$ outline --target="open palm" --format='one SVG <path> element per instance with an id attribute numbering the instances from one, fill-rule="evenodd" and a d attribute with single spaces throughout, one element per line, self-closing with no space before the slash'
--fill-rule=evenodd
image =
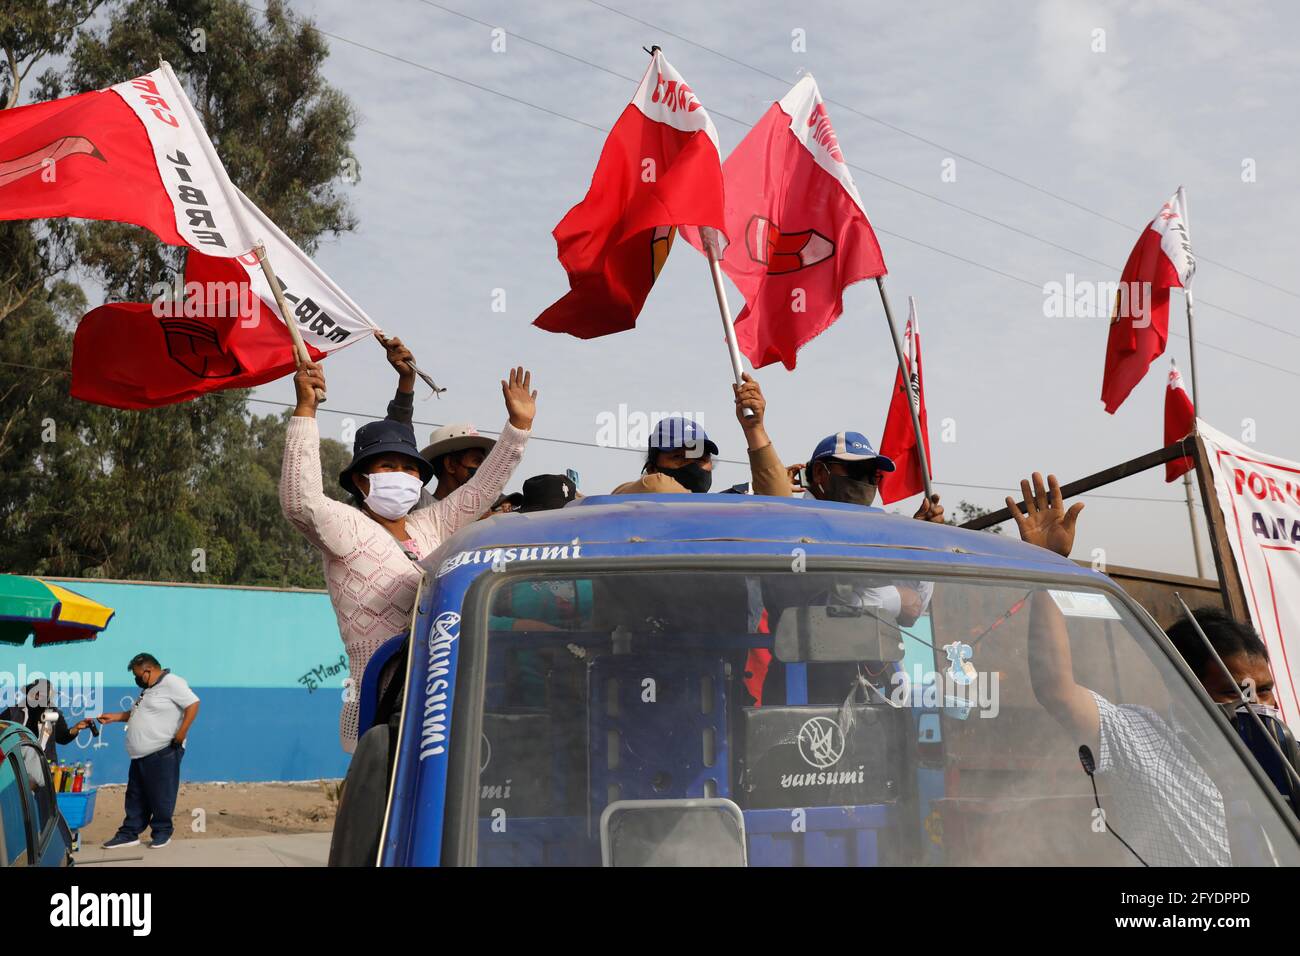
<path id="1" fill-rule="evenodd" d="M 510 371 L 508 380 L 501 380 L 502 389 L 510 424 L 518 429 L 529 429 L 535 416 L 537 392 L 531 389 L 531 372 L 519 366 Z"/>
<path id="2" fill-rule="evenodd" d="M 1022 513 L 1014 500 L 1008 495 L 1006 502 L 1022 539 L 1026 542 L 1045 548 L 1065 557 L 1069 557 L 1075 537 L 1077 517 L 1084 508 L 1084 503 L 1076 503 L 1066 511 L 1056 475 L 1049 475 L 1045 488 L 1041 473 L 1035 472 L 1032 476 L 1032 490 L 1030 480 L 1021 480 L 1021 489 L 1026 510 Z"/>

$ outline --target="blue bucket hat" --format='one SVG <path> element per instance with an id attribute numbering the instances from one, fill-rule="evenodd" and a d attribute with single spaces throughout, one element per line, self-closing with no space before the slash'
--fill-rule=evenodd
<path id="1" fill-rule="evenodd" d="M 355 494 L 356 490 L 349 477 L 369 459 L 388 453 L 398 453 L 408 456 L 418 462 L 421 481 L 427 484 L 433 475 L 433 465 L 421 456 L 412 425 L 386 419 L 367 423 L 356 432 L 352 462 L 339 474 L 339 483 L 348 494 Z"/>
<path id="2" fill-rule="evenodd" d="M 650 453 L 687 448 L 692 449 L 703 447 L 705 453 L 712 455 L 719 454 L 718 446 L 710 440 L 702 427 L 691 419 L 679 416 L 661 419 L 652 431 L 648 444 Z"/>
<path id="3" fill-rule="evenodd" d="M 863 434 L 852 431 L 842 431 L 821 440 L 808 460 L 809 465 L 818 460 L 832 458 L 840 461 L 855 462 L 874 460 L 880 471 L 891 472 L 897 470 L 893 460 L 877 453 Z"/>

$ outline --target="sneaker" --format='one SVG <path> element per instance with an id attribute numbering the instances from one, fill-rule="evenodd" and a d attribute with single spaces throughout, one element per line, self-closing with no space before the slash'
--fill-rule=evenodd
<path id="1" fill-rule="evenodd" d="M 139 845 L 139 839 L 134 837 L 126 837 L 117 835 L 102 844 L 102 847 L 106 849 L 114 849 L 135 846 Z"/>
<path id="2" fill-rule="evenodd" d="M 167 846 L 171 841 L 171 836 L 170 835 L 160 839 L 155 837 L 150 844 L 151 849 L 158 849 Z"/>

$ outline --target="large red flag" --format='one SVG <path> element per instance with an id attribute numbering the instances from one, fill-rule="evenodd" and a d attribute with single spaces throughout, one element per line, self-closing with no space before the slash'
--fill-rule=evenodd
<path id="1" fill-rule="evenodd" d="M 882 503 L 888 504 L 925 491 L 924 475 L 908 403 L 909 399 L 917 408 L 927 462 L 933 467 L 928 436 L 928 423 L 925 403 L 919 325 L 914 302 L 909 295 L 909 317 L 904 335 L 905 360 L 908 368 L 908 381 L 905 386 L 901 368 L 897 373 L 880 447 L 881 454 L 892 459 L 896 465 L 894 473 L 882 472 L 879 486 Z"/>
<path id="2" fill-rule="evenodd" d="M 560 261 L 568 273 L 571 291 L 541 314 L 533 323 L 542 329 L 589 338 L 631 329 L 667 257 L 678 227 L 688 225 L 723 228 L 723 186 L 717 135 L 710 118 L 691 88 L 656 48 L 642 82 L 605 142 L 587 196 L 569 211 L 554 230 Z"/>
<path id="3" fill-rule="evenodd" d="M 236 256 L 250 251 L 255 241 L 243 227 L 234 191 L 193 107 L 167 64 L 151 73 L 101 91 L 0 111 L 0 220 L 70 217 L 127 222 L 145 227 L 165 243 L 190 246 L 216 256 Z"/>
<path id="4" fill-rule="evenodd" d="M 71 394 L 78 399 L 121 408 L 141 409 L 184 401 L 215 390 L 258 385 L 293 372 L 297 363 L 289 333 L 255 254 L 222 259 L 191 250 L 186 258 L 184 297 L 161 297 L 150 303 L 108 303 L 82 317 L 74 338 Z M 243 222 L 263 241 L 291 314 L 285 318 L 295 322 L 313 362 L 373 333 L 378 326 L 341 289 L 241 192 L 234 190 Z"/>
<path id="5" fill-rule="evenodd" d="M 1164 411 L 1164 444 L 1169 445 L 1190 435 L 1195 430 L 1195 413 L 1193 404 L 1185 388 L 1181 374 L 1172 361 L 1167 383 Z M 1166 463 L 1166 482 L 1171 482 L 1194 468 L 1194 461 L 1190 456 L 1172 460 Z"/>
<path id="6" fill-rule="evenodd" d="M 721 266 L 743 294 L 747 304 L 734 323 L 740 348 L 756 368 L 778 361 L 793 370 L 798 349 L 827 328 L 843 313 L 842 290 L 854 282 L 887 274 L 881 250 L 845 161 L 814 78 L 806 74 L 780 101 L 773 104 L 722 165 L 726 192 L 726 227 L 731 240 Z M 698 246 L 699 240 L 692 230 L 685 235 Z"/>
<path id="7" fill-rule="evenodd" d="M 1154 219 L 1145 227 L 1124 268 L 1108 338 L 1101 396 L 1107 412 L 1113 414 L 1145 375 L 1151 363 L 1164 352 L 1168 335 L 1169 289 L 1175 287 L 1188 288 L 1195 268 L 1180 190 L 1164 205 Z"/>

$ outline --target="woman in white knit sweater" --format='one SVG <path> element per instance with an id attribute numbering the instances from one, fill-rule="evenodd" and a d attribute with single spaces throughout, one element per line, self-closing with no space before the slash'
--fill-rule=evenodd
<path id="1" fill-rule="evenodd" d="M 520 460 L 535 413 L 536 391 L 530 391 L 531 373 L 516 367 L 501 384 L 509 419 L 496 444 L 469 482 L 442 500 L 416 509 L 422 487 L 432 474 L 432 466 L 420 457 L 411 425 L 389 421 L 368 423 L 357 432 L 353 461 L 338 478 L 345 489 L 353 494 L 355 504 L 346 504 L 324 495 L 316 414 L 316 388 L 324 390 L 324 375 L 317 363 L 308 363 L 295 376 L 297 406 L 288 427 L 280 486 L 280 500 L 284 514 L 322 554 L 327 585 L 349 661 L 352 687 L 359 688 L 366 665 L 378 646 L 409 628 L 421 571 L 416 561 L 434 551 L 444 539 L 481 516 L 497 499 Z M 358 736 L 356 695 L 348 695 L 340 719 L 340 739 L 344 750 L 352 753 Z"/>

